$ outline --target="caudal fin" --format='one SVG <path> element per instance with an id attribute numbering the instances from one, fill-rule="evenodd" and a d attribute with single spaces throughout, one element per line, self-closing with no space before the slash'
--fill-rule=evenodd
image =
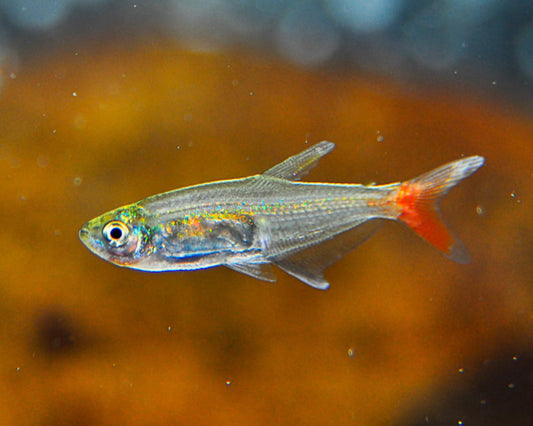
<path id="1" fill-rule="evenodd" d="M 473 173 L 483 165 L 485 159 L 480 156 L 471 156 L 449 163 L 409 181 L 402 183 L 395 195 L 397 205 L 400 209 L 399 219 L 405 223 L 419 235 L 441 251 L 449 258 L 459 263 L 466 263 L 470 261 L 469 253 L 464 246 L 449 230 L 443 222 L 439 209 L 439 202 L 449 191 L 456 184 Z"/>

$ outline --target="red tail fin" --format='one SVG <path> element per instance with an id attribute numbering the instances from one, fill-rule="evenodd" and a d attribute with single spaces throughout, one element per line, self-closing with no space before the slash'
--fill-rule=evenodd
<path id="1" fill-rule="evenodd" d="M 468 252 L 461 242 L 448 230 L 441 217 L 438 205 L 440 200 L 448 193 L 450 189 L 463 179 L 469 176 L 484 164 L 484 158 L 479 156 L 471 156 L 449 163 L 409 181 L 401 184 L 396 195 L 396 202 L 401 210 L 399 218 L 409 226 L 419 235 L 444 253 L 449 258 L 460 263 L 467 263 L 470 259 Z"/>

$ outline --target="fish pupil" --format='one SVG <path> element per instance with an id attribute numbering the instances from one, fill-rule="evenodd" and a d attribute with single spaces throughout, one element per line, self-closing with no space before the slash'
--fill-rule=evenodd
<path id="1" fill-rule="evenodd" d="M 122 231 L 120 228 L 116 227 L 115 227 L 111 229 L 110 234 L 111 238 L 115 240 L 117 240 L 121 238 L 122 236 Z"/>

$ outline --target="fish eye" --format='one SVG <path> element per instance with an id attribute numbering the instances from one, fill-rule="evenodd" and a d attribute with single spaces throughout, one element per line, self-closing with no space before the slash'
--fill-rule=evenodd
<path id="1" fill-rule="evenodd" d="M 110 244 L 115 247 L 119 247 L 123 245 L 127 242 L 129 233 L 129 229 L 123 222 L 117 221 L 112 221 L 107 223 L 104 227 L 102 232 L 104 236 Z"/>

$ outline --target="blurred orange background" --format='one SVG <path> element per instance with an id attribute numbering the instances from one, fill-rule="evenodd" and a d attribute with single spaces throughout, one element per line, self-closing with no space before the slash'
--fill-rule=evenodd
<path id="1" fill-rule="evenodd" d="M 302 70 L 266 57 L 258 58 L 241 53 L 209 54 L 185 52 L 169 42 L 153 40 L 143 44 L 113 43 L 64 51 L 21 63 L 15 74 L 4 70 L 5 85 L 0 97 L 1 248 L 1 284 L 0 418 L 3 424 L 372 424 L 527 424 L 532 394 L 532 252 L 533 125 L 530 114 L 506 102 L 475 93 L 451 93 L 443 87 L 414 88 L 345 69 Z M 322 293 L 279 271 L 277 284 L 268 284 L 220 267 L 204 271 L 151 274 L 114 267 L 89 253 L 78 240 L 77 231 L 84 222 L 115 207 L 182 186 L 258 173 L 323 139 L 335 141 L 337 148 L 306 178 L 311 181 L 385 183 L 409 178 L 464 155 L 485 155 L 487 165 L 451 193 L 442 204 L 446 218 L 474 256 L 471 265 L 454 265 L 400 224 L 388 223 L 377 235 L 325 273 L 332 286 Z"/>

